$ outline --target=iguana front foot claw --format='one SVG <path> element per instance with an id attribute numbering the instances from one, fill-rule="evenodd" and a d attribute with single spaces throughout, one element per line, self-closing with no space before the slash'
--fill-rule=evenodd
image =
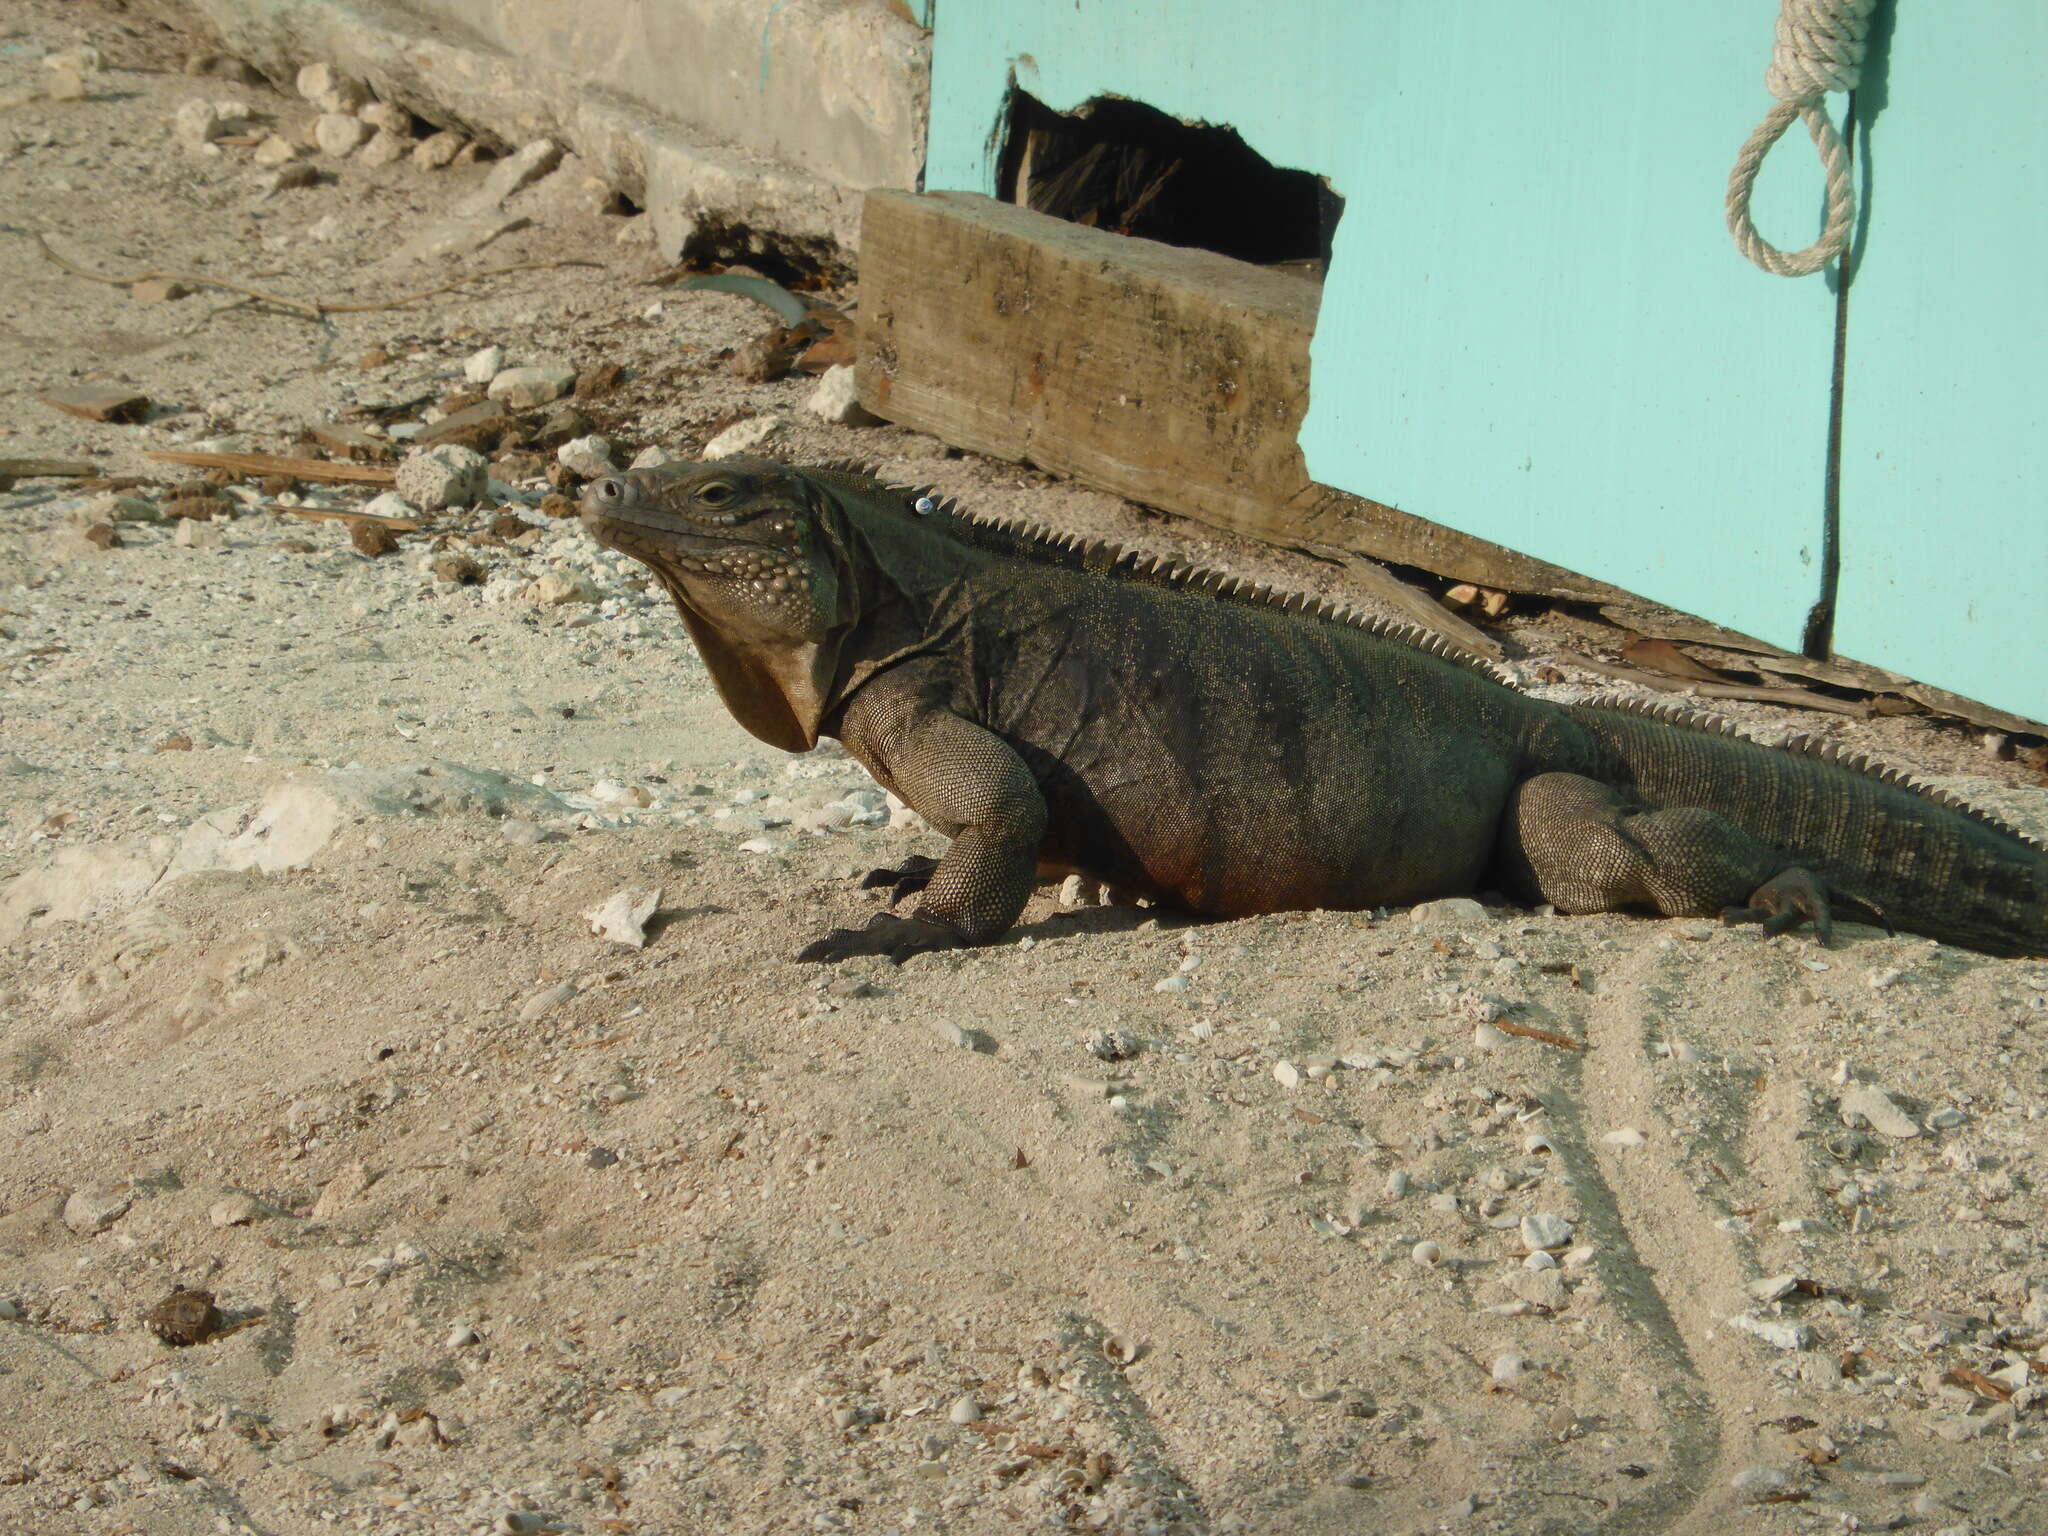
<path id="1" fill-rule="evenodd" d="M 926 855 L 910 855 L 897 867 L 879 867 L 868 872 L 861 882 L 860 889 L 889 888 L 889 905 L 893 907 L 907 896 L 921 892 L 927 887 L 939 861 Z"/>
<path id="2" fill-rule="evenodd" d="M 1724 924 L 1760 923 L 1767 937 L 1783 933 L 1810 919 L 1818 942 L 1824 947 L 1832 944 L 1833 926 L 1828 898 L 1818 879 L 1808 870 L 1795 867 L 1786 869 L 1753 892 L 1746 907 L 1727 907 L 1722 913 Z"/>
<path id="3" fill-rule="evenodd" d="M 916 953 L 964 946 L 966 941 L 951 925 L 914 914 L 905 918 L 886 912 L 876 914 L 863 929 L 836 929 L 804 948 L 795 958 L 803 963 L 830 963 L 861 955 L 878 955 L 898 963 Z"/>

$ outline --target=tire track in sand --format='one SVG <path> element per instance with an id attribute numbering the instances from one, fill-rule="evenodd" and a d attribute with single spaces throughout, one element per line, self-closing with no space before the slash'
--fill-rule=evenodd
<path id="1" fill-rule="evenodd" d="M 1566 1132 L 1584 1218 L 1601 1243 L 1596 1265 L 1611 1307 L 1637 1329 L 1655 1371 L 1673 1466 L 1662 1486 L 1617 1510 L 1602 1529 L 1672 1536 L 1722 1536 L 1731 1509 L 1741 1505 L 1730 1481 L 1748 1462 L 1749 1425 L 1740 1409 L 1757 1376 L 1745 1342 L 1722 1328 L 1756 1270 L 1745 1238 L 1715 1224 L 1730 1213 L 1700 1191 L 1682 1160 L 1696 1151 L 1712 1163 L 1712 1146 L 1675 1129 L 1658 1101 L 1670 1094 L 1651 1053 L 1673 1011 L 1664 995 L 1682 996 L 1682 980 L 1669 971 L 1668 952 L 1650 946 L 1603 976 L 1585 1011 L 1585 1052 L 1576 1061 L 1567 1104 L 1552 1106 L 1553 1127 Z M 1713 1116 L 1711 1142 L 1727 1141 L 1731 1157 L 1750 1133 L 1753 1107 L 1747 1103 Z M 1620 1128 L 1639 1128 L 1649 1139 L 1640 1147 L 1611 1146 L 1601 1138 Z M 1748 1085 L 1705 1088 L 1750 1099 Z"/>

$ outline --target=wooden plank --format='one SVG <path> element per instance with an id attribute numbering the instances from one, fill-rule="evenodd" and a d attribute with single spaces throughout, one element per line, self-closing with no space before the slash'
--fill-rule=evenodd
<path id="1" fill-rule="evenodd" d="M 236 473 L 257 476 L 279 474 L 306 481 L 336 483 L 358 483 L 388 486 L 395 483 L 396 472 L 393 468 L 287 456 L 249 453 L 218 453 L 161 450 L 147 452 L 146 457 L 157 461 L 204 468 L 224 468 Z"/>
<path id="2" fill-rule="evenodd" d="M 94 422 L 130 424 L 141 420 L 150 405 L 148 395 L 125 386 L 82 386 L 39 395 L 39 401 L 67 414 Z"/>
<path id="3" fill-rule="evenodd" d="M 498 401 L 486 399 L 459 409 L 428 425 L 414 440 L 414 446 L 422 448 L 435 446 L 473 432 L 496 431 L 512 420 L 511 413 Z"/>
<path id="4" fill-rule="evenodd" d="M 1708 699 L 1723 699 L 1772 703 L 1788 707 L 1840 714 L 1866 720 L 1873 712 L 1870 705 L 1862 701 L 1839 700 L 1831 696 L 1793 687 L 1761 687 L 1735 683 L 1713 683 L 1690 680 L 1628 666 L 1618 666 L 1576 653 L 1559 657 L 1561 665 L 1588 671 L 1597 675 L 1665 691 Z"/>
<path id="5" fill-rule="evenodd" d="M 393 444 L 388 440 L 372 436 L 361 427 L 350 423 L 312 423 L 305 430 L 311 440 L 331 453 L 341 453 L 356 458 L 387 458 L 393 451 Z"/>
<path id="6" fill-rule="evenodd" d="M 87 461 L 35 458 L 0 458 L 0 478 L 22 479 L 43 477 L 62 478 L 90 478 L 98 473 L 97 465 Z"/>
<path id="7" fill-rule="evenodd" d="M 1314 541 L 1505 590 L 1600 601 L 1622 595 L 1602 584 L 1311 481 L 1296 439 L 1308 398 L 1309 356 L 1320 292 L 1313 280 L 1191 250 L 1089 230 L 978 195 L 874 192 L 867 195 L 862 238 L 860 399 L 876 414 L 992 456 L 1035 464 L 1139 502 L 1278 543 Z"/>

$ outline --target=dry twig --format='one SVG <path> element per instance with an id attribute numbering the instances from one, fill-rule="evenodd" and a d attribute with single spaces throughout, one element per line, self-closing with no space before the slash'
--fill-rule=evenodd
<path id="1" fill-rule="evenodd" d="M 173 450 L 152 450 L 145 455 L 152 460 L 202 468 L 222 468 L 244 476 L 280 474 L 307 481 L 337 483 L 357 483 L 387 486 L 395 484 L 396 470 L 386 467 L 278 455 L 247 453 L 220 453 Z"/>
<path id="2" fill-rule="evenodd" d="M 1582 1043 L 1564 1034 L 1508 1020 L 1496 1020 L 1494 1026 L 1504 1033 L 1534 1040 L 1572 1050 L 1582 1049 Z"/>
<path id="3" fill-rule="evenodd" d="M 124 276 L 111 276 L 84 269 L 57 253 L 40 231 L 32 233 L 45 258 L 72 275 L 106 285 L 126 288 L 145 281 L 178 282 L 232 292 L 318 320 L 329 314 L 374 312 L 393 309 L 458 289 L 483 279 L 519 272 L 570 267 L 598 267 L 599 263 L 575 258 L 518 263 L 479 270 L 435 287 L 387 300 L 363 303 L 306 302 L 203 274 L 153 271 Z"/>

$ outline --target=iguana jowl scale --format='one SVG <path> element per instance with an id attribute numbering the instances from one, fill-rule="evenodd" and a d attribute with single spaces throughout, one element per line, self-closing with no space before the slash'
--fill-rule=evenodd
<path id="1" fill-rule="evenodd" d="M 1227 917 L 1282 910 L 1400 905 L 1494 886 L 1572 913 L 1644 908 L 1670 915 L 1728 913 L 1780 929 L 1810 918 L 1825 939 L 1832 906 L 1989 953 L 2048 954 L 2048 854 L 1982 813 L 1818 742 L 1766 749 L 1710 717 L 1620 702 L 1566 707 L 1524 695 L 1440 639 L 1327 605 L 1027 527 L 982 520 L 846 465 L 800 467 L 744 459 L 631 472 L 592 483 L 582 517 L 597 540 L 647 564 L 674 600 L 727 706 L 761 740 L 797 752 L 830 735 L 953 842 L 936 867 L 901 872 L 923 895 L 916 912 L 825 935 L 799 958 L 908 953 L 995 940 L 1015 922 L 1037 877 L 1075 871 L 1197 913 Z"/>

